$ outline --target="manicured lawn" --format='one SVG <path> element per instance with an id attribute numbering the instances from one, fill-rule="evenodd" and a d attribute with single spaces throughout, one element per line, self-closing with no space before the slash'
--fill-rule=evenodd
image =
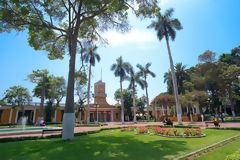
<path id="1" fill-rule="evenodd" d="M 132 132 L 119 132 L 119 130 L 110 130 L 85 136 L 76 136 L 74 141 L 61 141 L 61 139 L 47 139 L 31 141 L 24 141 L 4 143 L 0 143 L 0 160 L 19 160 L 17 159 L 28 160 L 34 159 L 42 160 L 52 160 L 56 159 L 67 160 L 75 159 L 92 160 L 123 160 L 121 159 L 138 160 L 142 159 L 147 160 L 172 159 L 179 156 L 196 150 L 235 135 L 239 135 L 240 131 L 224 130 L 204 130 L 203 133 L 207 134 L 207 137 L 201 138 L 170 138 L 157 136 L 143 135 L 136 135 Z"/>
<path id="2" fill-rule="evenodd" d="M 219 149 L 209 153 L 197 159 L 198 160 L 208 160 L 212 159 L 223 160 L 229 155 L 235 153 L 238 149 L 239 151 L 240 141 L 239 139 L 238 141 L 234 142 Z"/>

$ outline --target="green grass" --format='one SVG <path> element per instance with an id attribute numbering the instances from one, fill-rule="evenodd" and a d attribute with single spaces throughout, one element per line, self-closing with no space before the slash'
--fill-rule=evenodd
<path id="1" fill-rule="evenodd" d="M 0 143 L 0 150 L 1 160 L 32 160 L 30 159 L 49 160 L 58 159 L 65 160 L 77 159 L 98 160 L 120 160 L 124 159 L 137 160 L 142 159 L 147 160 L 172 159 L 179 156 L 196 150 L 220 141 L 229 137 L 240 134 L 240 131 L 224 130 L 203 130 L 203 133 L 207 134 L 207 137 L 201 138 L 170 138 L 158 136 L 142 135 L 136 135 L 132 132 L 119 132 L 119 130 L 106 130 L 98 133 L 92 134 L 85 136 L 75 136 L 74 141 L 63 141 L 57 138 L 51 139 L 29 140 L 16 142 Z"/>
<path id="2" fill-rule="evenodd" d="M 225 158 L 229 155 L 235 153 L 238 149 L 239 151 L 240 141 L 240 140 L 238 140 L 234 142 L 221 148 L 207 154 L 197 159 L 198 160 L 207 160 L 214 159 L 221 160 L 225 160 Z"/>

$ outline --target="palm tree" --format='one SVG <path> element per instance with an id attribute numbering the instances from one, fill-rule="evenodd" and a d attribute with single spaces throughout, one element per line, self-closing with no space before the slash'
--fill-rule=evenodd
<path id="1" fill-rule="evenodd" d="M 185 94 L 184 81 L 185 80 L 189 79 L 188 78 L 188 75 L 186 71 L 186 65 L 184 65 L 181 63 L 177 63 L 175 66 L 175 70 L 176 76 L 178 87 L 179 94 Z"/>
<path id="2" fill-rule="evenodd" d="M 131 75 L 127 76 L 126 75 L 126 80 L 128 80 L 130 82 L 129 87 L 130 90 L 131 88 L 133 92 L 132 93 L 133 101 L 134 117 L 134 123 L 137 123 L 136 118 L 136 96 L 135 98 L 136 85 L 135 85 L 136 83 L 139 84 L 142 89 L 144 89 L 144 82 L 141 78 L 140 80 L 140 74 L 135 73 L 133 68 L 130 64 L 128 71 L 128 73 Z"/>
<path id="3" fill-rule="evenodd" d="M 168 50 L 169 57 L 171 70 L 172 77 L 173 83 L 174 94 L 176 103 L 177 113 L 178 120 L 178 124 L 182 125 L 182 120 L 181 116 L 182 112 L 181 106 L 179 101 L 177 85 L 176 76 L 175 77 L 173 62 L 170 49 L 169 42 L 169 36 L 174 42 L 174 40 L 176 36 L 176 30 L 181 30 L 182 28 L 181 24 L 178 19 L 174 18 L 175 19 L 171 18 L 172 15 L 174 10 L 171 8 L 166 11 L 164 15 L 161 14 L 161 13 L 157 16 L 158 20 L 157 21 L 153 21 L 150 26 L 147 27 L 150 28 L 154 28 L 157 32 L 157 36 L 160 41 L 165 37 L 166 42 Z"/>
<path id="4" fill-rule="evenodd" d="M 114 71 L 114 75 L 117 77 L 120 77 L 120 87 L 121 103 L 121 114 L 122 124 L 124 124 L 124 102 L 122 90 L 122 83 L 124 79 L 125 78 L 130 65 L 129 63 L 125 62 L 123 62 L 121 55 L 116 61 L 116 63 L 111 66 L 111 71 Z"/>
<path id="5" fill-rule="evenodd" d="M 153 73 L 153 72 L 149 70 L 149 68 L 151 65 L 151 63 L 148 63 L 144 66 L 143 66 L 139 64 L 137 64 L 137 66 L 140 70 L 138 74 L 142 77 L 144 78 L 144 85 L 146 92 L 146 98 L 147 98 L 146 100 L 147 104 L 148 120 L 148 121 L 150 120 L 149 111 L 148 106 L 149 108 L 149 102 L 148 91 L 147 76 L 150 75 L 153 77 L 157 76 Z"/>
<path id="6" fill-rule="evenodd" d="M 185 94 L 185 89 L 186 89 L 184 85 L 184 81 L 189 80 L 189 76 L 186 71 L 186 69 L 185 71 L 186 65 L 184 65 L 181 63 L 176 63 L 175 67 L 173 68 L 175 68 L 175 72 L 178 88 L 178 93 L 181 94 Z M 171 71 L 169 71 L 164 73 L 164 83 L 167 83 L 167 89 L 169 94 L 173 94 L 173 87 Z"/>
<path id="7" fill-rule="evenodd" d="M 91 82 L 90 84 L 91 80 L 91 66 L 95 66 L 96 59 L 99 63 L 100 59 L 100 57 L 96 52 L 97 48 L 95 45 L 93 48 L 89 48 L 88 52 L 83 56 L 84 61 L 87 63 L 89 63 L 89 71 L 88 86 L 88 93 L 87 97 L 88 97 L 87 101 L 88 105 L 87 112 L 87 124 L 89 124 L 90 120 L 90 90 Z"/>
<path id="8" fill-rule="evenodd" d="M 167 83 L 167 92 L 172 95 L 173 93 L 172 80 L 171 71 L 167 71 L 169 72 L 165 72 L 164 75 L 164 83 Z"/>

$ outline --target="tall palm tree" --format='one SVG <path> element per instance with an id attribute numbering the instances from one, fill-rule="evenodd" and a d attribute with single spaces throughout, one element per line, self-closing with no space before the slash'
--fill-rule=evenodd
<path id="1" fill-rule="evenodd" d="M 150 75 L 153 77 L 157 76 L 153 73 L 153 72 L 149 70 L 149 68 L 151 65 L 151 63 L 148 63 L 144 66 L 143 66 L 139 64 L 137 64 L 137 66 L 140 70 L 138 74 L 142 77 L 144 78 L 144 85 L 146 92 L 146 96 L 147 100 L 146 98 L 147 105 L 148 121 L 150 120 L 149 111 L 149 102 L 148 91 L 147 76 Z"/>
<path id="2" fill-rule="evenodd" d="M 181 30 L 182 28 L 181 24 L 178 19 L 174 18 L 171 18 L 174 11 L 172 8 L 166 11 L 164 15 L 161 14 L 161 13 L 156 17 L 158 18 L 157 21 L 153 21 L 148 27 L 149 28 L 154 28 L 157 32 L 157 36 L 160 41 L 165 37 L 166 42 L 168 50 L 169 57 L 171 70 L 172 77 L 173 83 L 174 94 L 176 103 L 177 113 L 178 120 L 178 124 L 182 124 L 182 116 L 181 118 L 182 111 L 181 106 L 179 101 L 177 85 L 176 76 L 175 77 L 173 62 L 170 49 L 169 42 L 169 36 L 174 42 L 174 40 L 176 36 L 176 30 Z"/>
<path id="3" fill-rule="evenodd" d="M 87 98 L 88 96 L 87 101 L 88 105 L 87 110 L 87 124 L 89 124 L 90 120 L 90 94 L 91 78 L 91 66 L 95 66 L 96 59 L 99 63 L 100 59 L 100 57 L 96 52 L 97 48 L 95 45 L 93 48 L 89 48 L 87 53 L 83 56 L 84 61 L 87 63 L 89 63 L 89 71 L 88 86 L 88 93 Z"/>
<path id="4" fill-rule="evenodd" d="M 124 124 L 124 102 L 122 90 L 122 83 L 124 79 L 125 78 L 129 68 L 130 64 L 127 62 L 123 62 L 122 57 L 121 55 L 116 61 L 116 63 L 111 66 L 111 71 L 114 71 L 114 75 L 117 77 L 120 77 L 120 87 L 121 103 L 121 114 L 122 124 Z"/>
<path id="5" fill-rule="evenodd" d="M 129 87 L 130 90 L 131 88 L 133 92 L 132 93 L 133 101 L 134 117 L 134 123 L 137 123 L 136 118 L 136 99 L 135 94 L 136 90 L 135 86 L 136 88 L 136 84 L 139 84 L 142 89 L 144 89 L 144 80 L 140 79 L 140 74 L 135 73 L 133 68 L 130 64 L 128 71 L 128 73 L 131 75 L 127 76 L 126 75 L 126 80 L 128 80 L 130 82 Z"/>

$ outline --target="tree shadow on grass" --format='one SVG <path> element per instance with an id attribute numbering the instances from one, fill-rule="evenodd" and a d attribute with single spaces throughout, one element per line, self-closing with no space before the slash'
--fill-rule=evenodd
<path id="1" fill-rule="evenodd" d="M 34 159 L 45 160 L 49 159 L 53 160 L 57 159 L 66 160 L 76 159 L 89 160 L 120 160 L 124 159 L 135 160 L 160 160 L 169 159 L 169 156 L 172 157 L 178 154 L 182 151 L 186 150 L 185 145 L 186 141 L 177 141 L 171 138 L 153 137 L 146 135 L 137 135 L 143 137 L 137 137 L 137 139 L 135 135 L 128 134 L 124 135 L 120 135 L 98 136 L 94 137 L 88 136 L 83 136 L 75 137 L 75 141 L 62 141 L 59 139 L 54 139 L 33 141 L 29 141 L 9 143 L 7 148 L 4 153 L 1 157 L 1 160 L 7 159 L 11 159 L 15 160 L 22 159 L 27 160 Z M 2 148 L 1 143 L 0 148 Z"/>

